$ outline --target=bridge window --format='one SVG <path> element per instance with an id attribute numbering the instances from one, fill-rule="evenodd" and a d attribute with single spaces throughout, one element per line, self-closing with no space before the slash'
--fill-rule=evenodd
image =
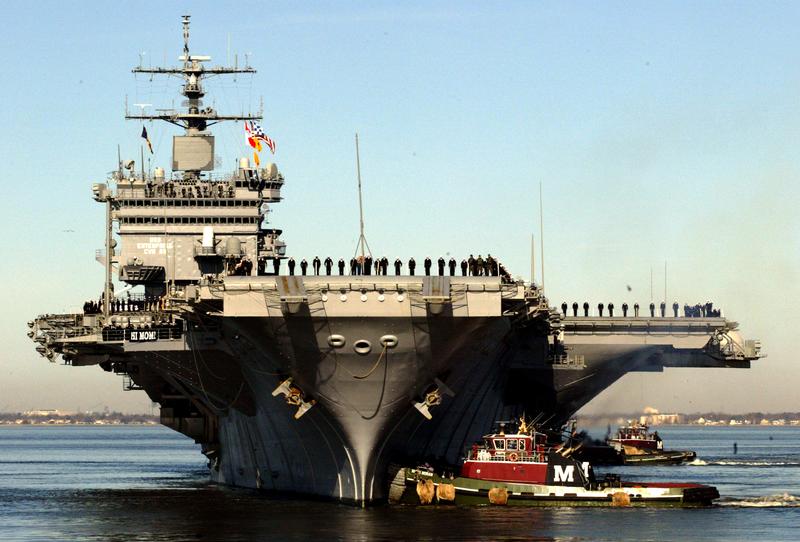
<path id="1" fill-rule="evenodd" d="M 494 439 L 494 446 L 496 450 L 505 450 L 505 440 L 503 439 Z"/>
<path id="2" fill-rule="evenodd" d="M 507 441 L 507 449 L 510 450 L 517 450 L 517 440 L 515 439 L 510 439 L 508 440 Z"/>

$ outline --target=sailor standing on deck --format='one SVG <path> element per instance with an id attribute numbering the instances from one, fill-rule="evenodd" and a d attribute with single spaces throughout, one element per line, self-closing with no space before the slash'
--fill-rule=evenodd
<path id="1" fill-rule="evenodd" d="M 430 277 L 430 273 L 432 262 L 430 258 L 430 257 L 426 257 L 424 261 L 424 265 L 425 275 Z"/>
<path id="2" fill-rule="evenodd" d="M 344 275 L 345 263 L 345 262 L 341 257 L 338 262 L 338 265 L 339 275 L 342 276 Z"/>
<path id="3" fill-rule="evenodd" d="M 350 274 L 352 275 L 356 275 L 357 260 L 355 258 L 351 258 L 350 263 Z"/>
<path id="4" fill-rule="evenodd" d="M 294 272 L 296 263 L 293 257 L 290 257 L 288 262 L 289 274 L 294 276 Z"/>
<path id="5" fill-rule="evenodd" d="M 476 270 L 476 261 L 472 254 L 471 253 L 468 260 L 469 273 L 473 276 L 477 275 Z"/>
<path id="6" fill-rule="evenodd" d="M 488 253 L 485 264 L 486 268 L 485 271 L 485 275 L 490 276 L 496 276 L 496 263 L 494 258 Z"/>
<path id="7" fill-rule="evenodd" d="M 416 263 L 413 257 L 410 259 L 408 264 L 409 268 L 409 273 L 412 277 L 413 276 L 415 275 L 415 271 Z"/>
<path id="8" fill-rule="evenodd" d="M 634 315 L 635 317 L 639 317 L 639 311 L 640 307 L 637 301 L 634 305 Z"/>
<path id="9" fill-rule="evenodd" d="M 577 317 L 578 313 L 578 309 L 579 307 L 577 302 L 573 302 L 572 306 L 573 314 L 574 317 Z"/>
<path id="10" fill-rule="evenodd" d="M 372 256 L 368 255 L 364 257 L 363 262 L 363 269 L 362 274 L 365 275 L 370 275 L 372 271 Z"/>
<path id="11" fill-rule="evenodd" d="M 583 306 L 584 316 L 587 317 L 589 316 L 589 310 L 590 306 L 588 302 L 584 301 Z"/>
<path id="12" fill-rule="evenodd" d="M 394 263 L 395 275 L 400 277 L 401 273 L 402 265 L 402 261 L 398 258 L 397 258 Z"/>
<path id="13" fill-rule="evenodd" d="M 437 261 L 438 267 L 438 272 L 439 276 L 444 276 L 445 268 L 445 263 L 446 263 L 444 258 L 440 256 Z"/>
<path id="14" fill-rule="evenodd" d="M 304 277 L 307 273 L 307 270 L 308 264 L 306 260 L 307 259 L 302 259 L 300 265 L 301 269 L 301 273 Z"/>
<path id="15" fill-rule="evenodd" d="M 566 302 L 564 300 L 561 305 L 562 312 L 565 317 L 567 316 L 567 312 L 568 306 Z"/>
<path id="16" fill-rule="evenodd" d="M 324 261 L 325 271 L 326 269 L 326 275 L 331 275 L 332 268 L 333 262 L 331 258 L 332 257 L 327 257 Z"/>
<path id="17" fill-rule="evenodd" d="M 476 260 L 476 275 L 480 276 L 483 274 L 484 266 L 485 262 L 481 255 L 479 254 L 478 258 Z"/>
<path id="18" fill-rule="evenodd" d="M 455 259 L 451 257 L 448 263 L 449 268 L 450 276 L 455 276 L 456 268 L 456 261 Z"/>
<path id="19" fill-rule="evenodd" d="M 466 260 L 462 259 L 460 266 L 461 268 L 462 276 L 467 276 L 468 270 L 468 263 Z"/>
<path id="20" fill-rule="evenodd" d="M 388 258 L 385 256 L 381 258 L 381 272 L 385 277 L 388 273 L 388 268 L 389 262 Z"/>
<path id="21" fill-rule="evenodd" d="M 321 262 L 320 258 L 317 256 L 315 256 L 312 261 L 313 268 L 314 272 L 315 275 L 319 275 L 320 270 Z"/>

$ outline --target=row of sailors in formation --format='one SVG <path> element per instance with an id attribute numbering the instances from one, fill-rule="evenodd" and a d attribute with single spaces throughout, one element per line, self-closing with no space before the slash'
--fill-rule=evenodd
<path id="1" fill-rule="evenodd" d="M 476 259 L 471 254 L 469 260 L 463 259 L 460 264 L 460 269 L 462 276 L 500 276 L 506 281 L 511 281 L 511 277 L 503 265 L 489 255 L 485 260 L 480 256 Z M 369 256 L 360 256 L 349 261 L 349 275 L 388 275 L 389 261 L 387 257 L 373 258 Z M 333 269 L 333 260 L 328 256 L 324 261 L 316 256 L 312 261 L 312 271 L 314 275 L 320 275 L 322 266 L 324 265 L 326 275 L 332 275 Z M 438 275 L 445 276 L 447 267 L 450 276 L 456 276 L 457 262 L 453 257 L 447 261 L 441 256 L 437 261 Z M 430 257 L 426 257 L 423 262 L 424 274 L 429 277 L 432 272 L 433 262 Z M 401 276 L 404 262 L 398 258 L 393 263 L 395 275 Z M 410 258 L 408 265 L 409 275 L 416 275 L 416 262 L 414 258 Z M 293 257 L 288 259 L 289 274 L 294 276 L 297 264 Z M 303 258 L 299 265 L 301 275 L 308 275 L 308 262 Z M 344 259 L 339 259 L 337 265 L 339 275 L 345 275 L 346 264 Z"/>
<path id="2" fill-rule="evenodd" d="M 185 186 L 175 185 L 175 183 L 169 181 L 164 183 L 147 183 L 144 188 L 146 197 L 194 198 L 214 198 L 233 197 L 235 193 L 234 187 L 227 183 L 203 183 L 192 186 Z"/>
<path id="3" fill-rule="evenodd" d="M 115 298 L 110 301 L 110 313 L 151 311 L 156 311 L 160 309 L 163 297 L 146 295 L 141 298 Z M 103 309 L 103 296 L 96 302 L 91 300 L 84 303 L 83 308 L 84 314 L 100 314 Z"/>
<path id="4" fill-rule="evenodd" d="M 683 310 L 685 317 L 721 317 L 721 310 L 713 308 L 713 303 L 709 301 L 704 304 L 697 304 L 693 306 L 684 305 Z M 614 317 L 614 303 L 609 303 L 606 305 L 600 302 L 597 306 L 599 316 L 604 317 L 604 308 L 607 308 L 609 317 Z M 665 302 L 661 302 L 659 308 L 661 318 L 666 316 L 667 307 Z M 680 307 L 677 301 L 672 304 L 673 317 L 678 317 Z M 583 309 L 583 316 L 588 317 L 590 306 L 588 302 L 584 302 L 582 307 Z M 623 317 L 627 317 L 629 308 L 628 303 L 622 303 L 622 309 Z M 655 318 L 656 306 L 654 303 L 650 303 L 649 308 L 650 316 Z M 579 306 L 577 302 L 573 302 L 572 307 L 573 316 L 578 316 Z M 564 316 L 568 316 L 568 306 L 566 302 L 562 302 L 561 307 Z M 640 305 L 636 302 L 633 307 L 635 317 L 639 316 Z"/>

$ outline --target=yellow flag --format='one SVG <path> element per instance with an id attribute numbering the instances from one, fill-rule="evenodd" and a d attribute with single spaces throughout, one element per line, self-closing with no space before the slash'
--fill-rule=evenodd
<path id="1" fill-rule="evenodd" d="M 254 162 L 257 168 L 258 167 L 260 166 L 260 161 L 258 153 L 255 151 L 253 152 Z"/>

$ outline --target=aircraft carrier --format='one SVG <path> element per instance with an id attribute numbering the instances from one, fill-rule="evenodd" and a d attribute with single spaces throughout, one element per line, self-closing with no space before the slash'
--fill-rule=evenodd
<path id="1" fill-rule="evenodd" d="M 95 365 L 122 375 L 125 390 L 144 390 L 160 407 L 161 423 L 200 442 L 213 481 L 280 493 L 317 496 L 362 505 L 385 500 L 396 466 L 431 461 L 456 463 L 466 446 L 480 438 L 495 420 L 539 413 L 557 428 L 587 402 L 629 371 L 660 371 L 667 367 L 747 367 L 760 356 L 760 342 L 743 339 L 733 322 L 712 311 L 701 317 L 683 317 L 664 309 L 604 316 L 552 307 L 536 284 L 512 280 L 490 265 L 463 273 L 441 270 L 391 274 L 387 266 L 347 266 L 346 272 L 317 266 L 296 274 L 288 271 L 286 245 L 264 217 L 280 200 L 285 178 L 273 163 L 261 167 L 241 157 L 234 172 L 215 172 L 213 123 L 259 121 L 261 115 L 225 115 L 203 105 L 204 79 L 254 71 L 251 67 L 210 67 L 210 58 L 189 52 L 189 16 L 183 18 L 184 48 L 177 67 L 135 67 L 135 73 L 181 77 L 186 109 L 126 115 L 136 121 L 164 121 L 184 128 L 184 134 L 173 137 L 171 170 L 137 168 L 133 161 L 123 161 L 106 182 L 92 185 L 94 199 L 105 207 L 105 249 L 96 253 L 106 272 L 103 298 L 86 302 L 80 314 L 44 314 L 29 323 L 29 334 L 41 356 L 76 366 Z"/>

